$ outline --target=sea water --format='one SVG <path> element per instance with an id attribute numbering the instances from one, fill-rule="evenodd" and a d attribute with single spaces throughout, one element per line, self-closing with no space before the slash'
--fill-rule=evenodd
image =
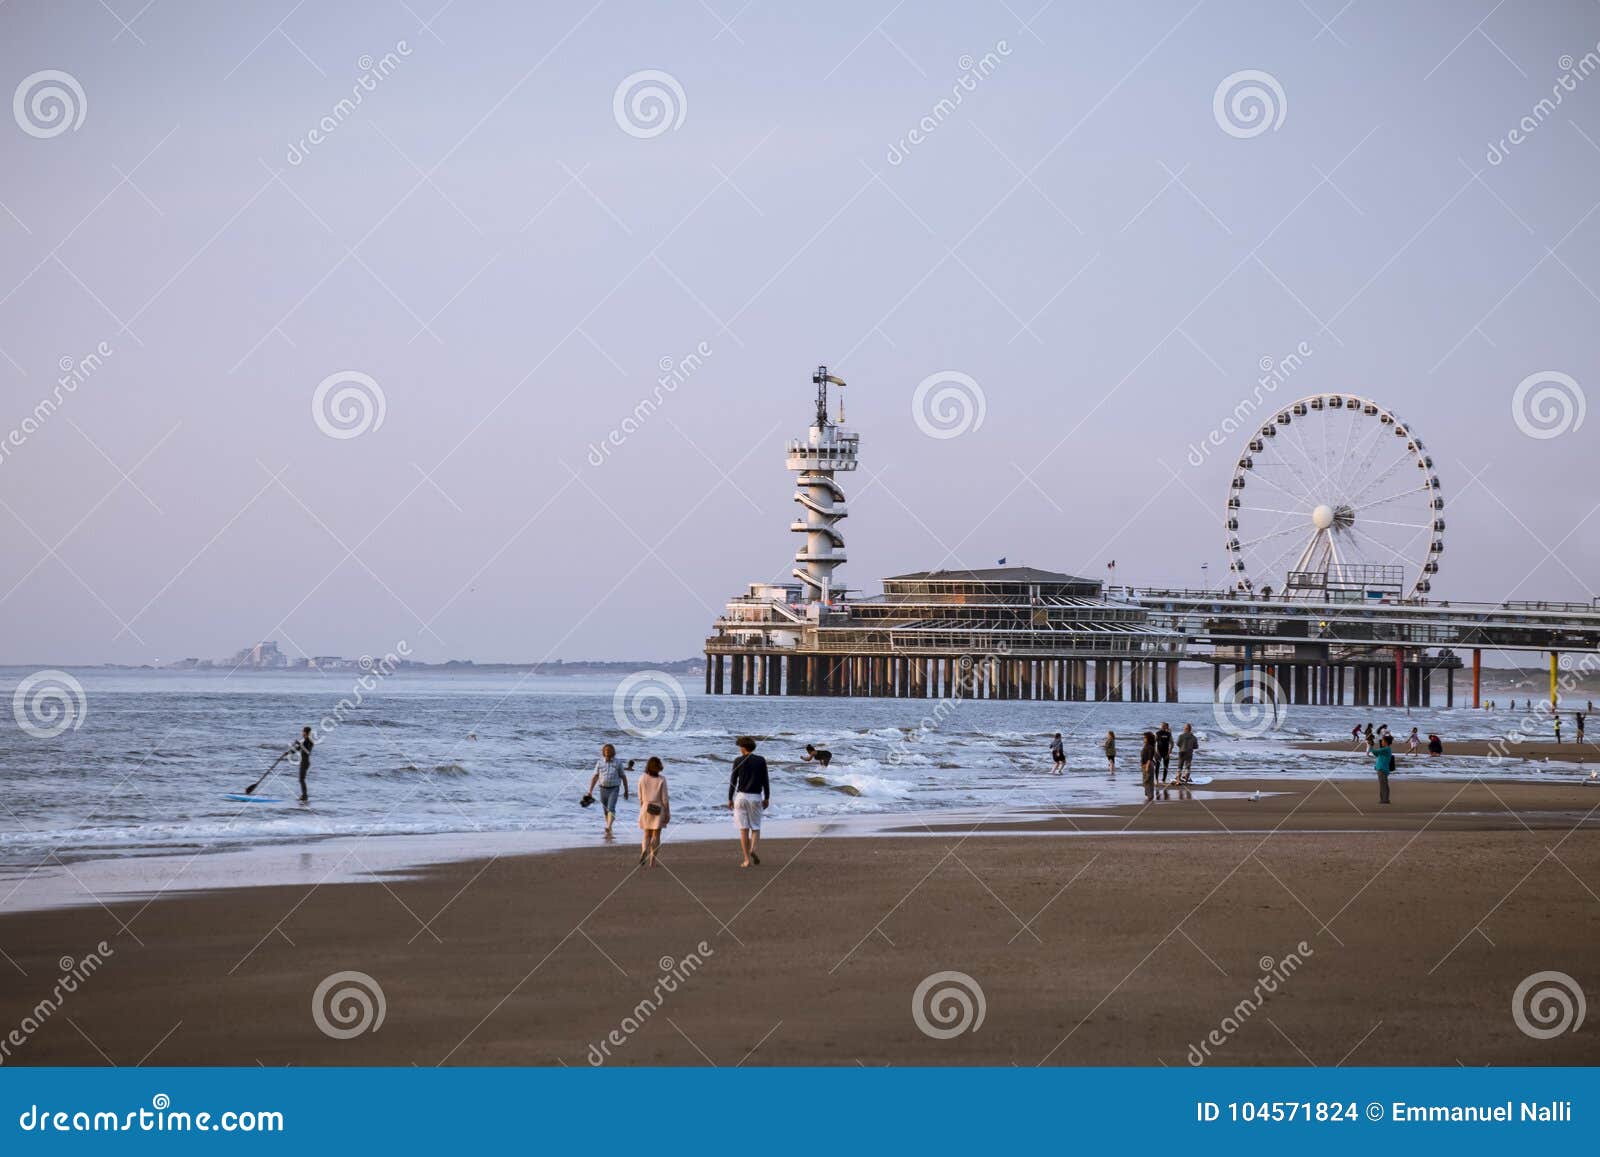
<path id="1" fill-rule="evenodd" d="M 290 802 L 267 804 L 230 802 L 309 724 L 315 726 L 355 689 L 351 672 L 178 672 L 83 669 L 72 672 L 85 690 L 77 725 L 52 738 L 36 738 L 8 721 L 0 731 L 0 866 L 165 853 L 205 852 L 342 837 L 407 833 L 594 832 L 599 809 L 579 807 L 602 743 L 611 741 L 639 775 L 649 755 L 665 761 L 675 823 L 721 819 L 736 735 L 757 735 L 772 772 L 773 819 L 1072 809 L 1141 799 L 1137 763 L 1139 733 L 1167 720 L 1176 732 L 1188 721 L 1202 737 L 1195 772 L 1216 777 L 1370 775 L 1364 753 L 1299 751 L 1296 740 L 1348 738 L 1352 725 L 1385 722 L 1402 738 L 1415 726 L 1452 740 L 1493 737 L 1515 727 L 1523 715 L 1507 711 L 1285 706 L 1264 724 L 1220 722 L 1205 671 L 1185 672 L 1185 703 L 1070 703 L 704 696 L 696 676 L 650 683 L 665 688 L 658 734 L 636 737 L 618 723 L 642 723 L 616 695 L 622 678 L 401 672 L 382 679 L 317 743 L 310 776 L 310 805 L 299 805 L 296 761 L 285 760 L 257 794 Z M 1483 759 L 1406 757 L 1399 743 L 1403 775 L 1461 775 L 1490 770 Z M 1581 774 L 1570 765 L 1512 760 L 1495 767 L 1495 774 L 1572 780 Z M 1049 740 L 1055 730 L 1065 735 L 1069 773 L 1050 776 Z M 1108 777 L 1101 747 L 1108 729 L 1118 733 L 1118 774 Z M 832 751 L 831 768 L 800 760 L 807 742 Z M 0 668 L 0 688 L 9 693 L 30 671 Z M 626 804 L 618 821 L 626 833 L 636 817 Z"/>

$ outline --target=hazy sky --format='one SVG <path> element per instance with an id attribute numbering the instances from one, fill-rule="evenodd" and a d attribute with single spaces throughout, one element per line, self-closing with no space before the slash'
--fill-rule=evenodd
<path id="1" fill-rule="evenodd" d="M 1428 440 L 1449 505 L 1440 598 L 1589 598 L 1600 547 L 1593 449 L 1600 416 L 1552 438 L 1529 437 L 1513 418 L 1513 393 L 1530 374 L 1566 373 L 1581 391 L 1600 375 L 1600 76 L 1570 79 L 1559 106 L 1535 108 L 1600 40 L 1594 3 L 1062 3 L 810 3 L 239 3 L 11 0 L 0 8 L 0 96 L 24 89 L 0 131 L 0 443 L 55 392 L 60 363 L 111 353 L 0 458 L 0 662 L 141 662 L 223 654 L 265 637 L 296 653 L 377 653 L 404 639 L 421 659 L 666 658 L 696 654 L 720 603 L 749 581 L 786 575 L 796 545 L 782 440 L 804 433 L 817 362 L 844 376 L 864 467 L 847 480 L 850 585 L 921 567 L 1025 563 L 1141 583 L 1190 583 L 1223 573 L 1223 505 L 1240 435 L 1196 467 L 1189 452 L 1254 390 L 1261 360 L 1312 350 L 1270 406 L 1319 390 L 1356 390 L 1394 407 Z M 943 370 L 969 375 L 983 395 L 983 423 L 950 439 L 926 435 L 912 413 L 917 383 Z M 344 372 L 366 375 L 383 395 L 382 422 L 353 437 L 329 437 L 312 412 L 319 383 Z M 1218 120 L 1217 87 L 1243 69 L 1271 74 L 1272 127 Z M 663 359 L 681 360 L 705 344 L 703 364 L 596 466 L 591 453 L 654 389 Z M 615 100 L 624 79 L 649 69 L 674 108 L 665 125 Z M 28 98 L 53 86 L 75 107 L 64 122 Z"/>

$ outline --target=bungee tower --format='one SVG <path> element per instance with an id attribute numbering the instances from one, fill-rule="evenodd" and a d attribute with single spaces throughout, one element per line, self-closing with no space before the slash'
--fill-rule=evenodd
<path id="1" fill-rule="evenodd" d="M 798 476 L 794 501 L 802 507 L 800 516 L 791 524 L 790 530 L 804 536 L 804 542 L 795 555 L 792 575 L 803 583 L 804 601 L 827 604 L 833 601 L 833 571 L 847 560 L 844 541 L 837 524 L 849 514 L 844 493 L 835 479 L 836 472 L 856 470 L 860 436 L 844 428 L 843 389 L 846 383 L 822 365 L 812 374 L 816 390 L 816 415 L 805 439 L 786 443 L 787 468 Z M 828 420 L 828 385 L 840 386 L 837 421 Z"/>

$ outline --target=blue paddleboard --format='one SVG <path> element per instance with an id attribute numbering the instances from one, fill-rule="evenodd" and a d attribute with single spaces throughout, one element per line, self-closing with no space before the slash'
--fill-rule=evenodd
<path id="1" fill-rule="evenodd" d="M 287 802 L 283 799 L 242 794 L 227 793 L 222 798 L 238 802 L 273 804 Z"/>

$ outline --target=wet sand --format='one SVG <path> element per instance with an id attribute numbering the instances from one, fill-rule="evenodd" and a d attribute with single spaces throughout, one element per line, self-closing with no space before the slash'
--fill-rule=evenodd
<path id="1" fill-rule="evenodd" d="M 445 865 L 409 878 L 316 887 L 260 887 L 0 917 L 0 1033 L 39 1019 L 4 1059 L 7 1064 L 712 1064 L 1186 1064 L 1202 1053 L 1218 1064 L 1600 1064 L 1594 946 L 1600 943 L 1600 788 L 1570 783 L 1410 781 L 1397 775 L 1388 809 L 1368 781 L 1258 781 L 1097 813 L 1038 813 L 904 827 L 919 835 L 769 841 L 760 868 L 740 870 L 734 840 L 675 844 L 669 827 L 659 868 L 641 872 L 630 844 Z M 1511 998 L 1524 977 L 1555 969 L 1588 984 L 1590 1024 L 1544 1041 L 1517 1028 Z M 377 1030 L 338 1040 L 316 1027 L 312 996 L 323 979 L 346 970 L 368 974 L 383 990 L 384 1018 Z M 982 993 L 982 1024 L 944 1040 L 923 1032 L 912 1010 L 918 984 L 944 971 L 965 973 Z M 38 1003 L 51 995 L 65 955 L 79 962 L 103 939 L 112 952 L 99 969 L 40 1018 Z M 1259 1008 L 1253 1001 L 1263 974 L 1282 975 Z"/>

